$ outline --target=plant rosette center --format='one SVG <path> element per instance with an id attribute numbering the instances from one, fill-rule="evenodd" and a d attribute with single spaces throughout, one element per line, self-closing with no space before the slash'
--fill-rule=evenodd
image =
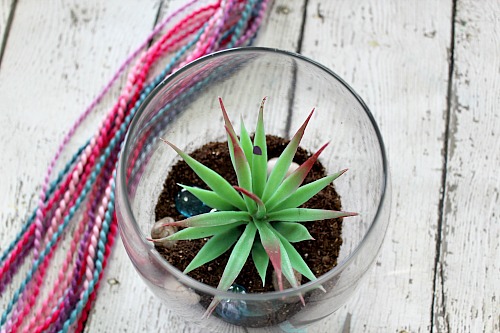
<path id="1" fill-rule="evenodd" d="M 219 282 L 217 288 L 225 291 L 229 290 L 250 256 L 261 279 L 265 283 L 267 269 L 270 261 L 276 276 L 279 290 L 284 290 L 283 277 L 293 289 L 301 284 L 297 278 L 297 273 L 313 281 L 317 278 L 291 243 L 314 239 L 303 223 L 340 218 L 357 215 L 356 213 L 323 209 L 299 208 L 306 202 L 344 173 L 346 169 L 303 185 L 303 182 L 320 155 L 328 145 L 328 142 L 299 166 L 290 168 L 308 123 L 314 113 L 314 109 L 294 135 L 279 157 L 273 161 L 273 166 L 268 175 L 268 158 L 264 120 L 264 98 L 259 109 L 257 125 L 252 139 L 242 121 L 240 125 L 240 133 L 238 137 L 228 116 L 221 98 L 219 100 L 224 120 L 231 163 L 236 174 L 238 186 L 233 186 L 219 174 L 196 160 L 169 141 L 161 139 L 174 149 L 192 170 L 206 185 L 209 189 L 179 184 L 183 190 L 187 191 L 213 210 L 178 221 L 166 221 L 160 227 L 179 227 L 184 228 L 165 237 L 150 240 L 158 242 L 188 240 L 209 238 L 183 272 L 187 273 L 217 258 L 232 248 L 232 250 Z M 210 315 L 220 301 L 215 297 L 208 307 L 205 316 Z"/>

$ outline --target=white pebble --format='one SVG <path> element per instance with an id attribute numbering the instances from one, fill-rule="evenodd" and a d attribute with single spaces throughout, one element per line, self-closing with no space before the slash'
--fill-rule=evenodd
<path id="1" fill-rule="evenodd" d="M 171 248 L 175 245 L 176 241 L 174 240 L 170 240 L 162 239 L 171 235 L 177 232 L 177 228 L 173 226 L 164 226 L 164 224 L 170 222 L 174 222 L 174 219 L 170 217 L 166 217 L 154 223 L 151 231 L 151 239 L 161 239 L 163 240 L 155 242 L 155 244 L 162 246 L 166 248 Z"/>
<path id="2" fill-rule="evenodd" d="M 275 166 L 278 159 L 279 158 L 272 158 L 268 160 L 267 165 L 267 175 L 269 176 L 271 172 Z M 286 173 L 286 177 L 288 176 L 296 170 L 299 166 L 297 163 L 293 162 L 292 162 Z"/>

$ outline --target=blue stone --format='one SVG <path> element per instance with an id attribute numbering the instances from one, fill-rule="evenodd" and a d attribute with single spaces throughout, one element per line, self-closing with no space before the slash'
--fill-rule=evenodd
<path id="1" fill-rule="evenodd" d="M 226 321 L 233 324 L 237 324 L 239 321 L 247 316 L 247 303 L 242 300 L 236 300 L 226 299 L 221 301 L 218 305 L 216 309 L 216 313 L 222 318 Z M 246 289 L 242 286 L 234 284 L 227 290 L 231 292 L 246 294 Z"/>
<path id="2" fill-rule="evenodd" d="M 242 286 L 237 284 L 232 284 L 228 290 L 229 292 L 240 293 L 245 294 L 246 293 L 246 289 Z"/>
<path id="3" fill-rule="evenodd" d="M 180 213 L 186 217 L 190 217 L 201 214 L 210 212 L 213 209 L 206 205 L 191 193 L 185 189 L 181 189 L 181 191 L 177 195 L 175 199 L 176 208 Z"/>

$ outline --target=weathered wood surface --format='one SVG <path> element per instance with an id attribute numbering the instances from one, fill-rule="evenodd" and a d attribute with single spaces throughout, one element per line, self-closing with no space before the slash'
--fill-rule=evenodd
<path id="1" fill-rule="evenodd" d="M 447 49 L 450 45 L 451 15 L 451 2 L 424 1 L 405 3 L 396 0 L 383 2 L 369 1 L 310 1 L 302 49 L 303 53 L 331 68 L 345 78 L 364 99 L 372 111 L 381 129 L 387 149 L 392 173 L 393 193 L 391 224 L 375 268 L 360 292 L 361 297 L 348 305 L 348 310 L 352 315 L 352 332 L 425 332 L 429 331 L 433 294 L 434 267 L 443 159 L 442 151 L 445 126 L 446 100 L 448 73 L 448 56 Z"/>
<path id="2" fill-rule="evenodd" d="M 449 121 L 446 138 L 447 142 L 446 184 L 443 202 L 442 221 L 439 237 L 440 243 L 439 264 L 437 268 L 434 313 L 434 330 L 441 332 L 500 332 L 500 198 L 500 178 L 497 171 L 500 164 L 500 114 L 498 108 L 500 101 L 500 18 L 500 1 L 482 2 L 463 0 L 457 2 L 455 25 L 454 59 L 450 95 Z"/>
<path id="3" fill-rule="evenodd" d="M 309 332 L 339 332 L 347 312 L 352 314 L 351 332 L 500 332 L 500 277 L 499 177 L 496 171 L 500 162 L 498 135 L 500 120 L 495 106 L 500 102 L 499 0 L 480 2 L 470 0 L 448 1 L 364 1 L 277 0 L 272 3 L 256 44 L 300 52 L 334 70 L 358 91 L 373 112 L 384 137 L 392 171 L 393 197 L 391 223 L 377 263 L 358 293 L 347 305 Z M 9 42 L 0 67 L 0 121 L 2 162 L 0 166 L 0 250 L 5 248 L 35 205 L 46 167 L 70 125 L 90 102 L 125 57 L 152 30 L 160 1 L 95 1 L 84 5 L 75 0 L 58 3 L 19 0 L 9 36 Z M 168 312 L 165 306 L 149 292 L 129 262 L 121 243 L 117 242 L 96 303 L 87 325 L 86 332 L 204 332 Z M 93 114 L 68 150 L 72 151 L 93 132 L 106 110 L 101 108 Z M 0 1 L 0 27 L 4 27 L 11 1 Z M 164 0 L 161 15 L 166 15 L 183 2 Z M 13 290 L 9 290 L 0 301 L 1 310 Z"/>

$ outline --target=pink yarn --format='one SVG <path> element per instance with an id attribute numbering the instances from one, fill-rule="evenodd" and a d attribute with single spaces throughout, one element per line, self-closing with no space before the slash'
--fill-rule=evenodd
<path id="1" fill-rule="evenodd" d="M 2 331 L 15 332 L 22 328 L 24 332 L 42 332 L 50 327 L 50 331 L 59 330 L 76 303 L 75 292 L 81 296 L 90 297 L 82 310 L 80 301 L 81 318 L 75 323 L 74 311 L 71 320 L 76 330 L 80 330 L 96 295 L 97 287 L 89 296 L 87 292 L 92 283 L 98 285 L 103 272 L 99 267 L 99 279 L 94 278 L 98 244 L 104 220 L 109 223 L 109 215 L 105 215 L 110 204 L 113 179 L 108 172 L 116 159 L 116 151 L 106 160 L 107 165 L 93 181 L 100 186 L 94 186 L 88 193 L 89 199 L 85 214 L 78 221 L 72 236 L 70 246 L 50 292 L 45 299 L 38 298 L 48 268 L 60 241 L 60 237 L 44 256 L 42 263 L 37 262 L 46 246 L 50 243 L 67 216 L 70 210 L 83 195 L 87 180 L 96 176 L 93 172 L 112 140 L 120 143 L 123 139 L 123 124 L 132 107 L 138 99 L 153 65 L 166 53 L 184 46 L 187 40 L 204 25 L 204 30 L 196 43 L 172 72 L 199 57 L 227 44 L 227 40 L 221 41 L 221 33 L 240 19 L 236 15 L 242 12 L 246 1 L 221 0 L 197 9 L 172 27 L 144 53 L 139 57 L 140 52 L 163 30 L 172 19 L 183 11 L 193 6 L 199 0 L 193 0 L 179 9 L 157 26 L 144 42 L 129 56 L 97 97 L 78 118 L 67 133 L 49 165 L 40 193 L 34 222 L 13 249 L 0 268 L 0 273 L 8 272 L 25 247 L 33 244 L 33 263 L 38 266 L 19 298 L 13 300 L 14 308 Z M 49 182 L 56 164 L 65 148 L 77 129 L 106 94 L 134 59 L 138 59 L 129 72 L 125 85 L 115 105 L 111 108 L 75 164 L 47 203 L 46 201 Z M 260 14 L 246 25 L 246 33 L 237 40 L 239 46 L 251 37 L 262 20 L 262 15 L 267 5 L 266 0 L 261 3 Z M 116 234 L 116 216 L 113 216 L 105 246 L 105 254 L 102 258 L 102 242 L 99 254 L 99 261 L 104 268 Z M 99 191 L 106 183 L 106 189 L 103 194 Z M 78 260 L 74 253 L 79 253 Z"/>
<path id="2" fill-rule="evenodd" d="M 181 12 L 188 8 L 198 1 L 196 0 L 188 3 L 175 12 L 158 25 L 148 37 L 125 61 L 109 82 L 98 96 L 80 116 L 75 122 L 59 147 L 49 166 L 43 183 L 37 210 L 34 230 L 35 236 L 34 244 L 35 248 L 34 253 L 34 261 L 38 260 L 41 243 L 42 234 L 41 231 L 44 227 L 42 221 L 45 216 L 45 200 L 49 182 L 55 165 L 64 149 L 77 129 L 95 107 L 103 98 L 133 59 L 138 55 L 140 51 L 146 47 L 151 39 L 157 34 L 176 16 Z M 50 255 L 48 260 L 46 259 L 34 281 L 34 289 L 29 293 L 25 293 L 25 295 L 31 294 L 29 302 L 20 312 L 19 309 L 24 305 L 25 297 L 21 298 L 16 309 L 13 314 L 12 318 L 24 318 L 26 314 L 35 302 L 46 267 L 50 261 Z M 73 178 L 71 183 L 69 184 L 70 190 L 65 193 L 66 200 L 60 201 L 60 206 L 56 212 L 56 218 L 52 219 L 51 224 L 48 230 L 46 240 L 50 240 L 61 219 L 62 214 L 65 210 L 68 197 L 74 194 L 75 184 L 79 179 L 83 170 L 82 165 L 79 163 L 78 174 L 73 173 Z M 18 319 L 10 319 L 6 326 L 8 330 L 16 330 L 19 325 L 22 321 Z M 113 112 L 101 124 L 100 129 L 108 128 L 110 119 L 113 119 Z M 117 113 L 123 118 L 123 110 L 126 106 L 126 100 L 122 99 L 120 102 L 122 108 Z M 85 162 L 88 154 L 83 154 L 80 163 Z M 102 142 L 102 138 L 97 133 L 98 140 Z M 23 244 L 27 241 L 28 237 L 25 238 Z M 89 148 L 93 148 L 92 142 Z"/>
<path id="3" fill-rule="evenodd" d="M 144 79 L 140 79 L 139 89 L 133 85 L 137 83 L 137 79 L 144 72 L 143 63 L 146 62 L 148 68 L 154 60 L 167 50 L 172 43 L 164 45 L 169 36 L 183 27 L 188 20 L 197 15 L 204 10 L 212 9 L 215 6 L 211 5 L 203 8 L 190 15 L 184 20 L 179 23 L 173 30 L 172 34 L 168 34 L 153 46 L 155 57 L 151 58 L 151 52 L 144 54 L 140 59 L 129 75 L 129 80 L 124 92 L 119 99 L 118 108 L 114 107 L 110 114 L 99 127 L 100 129 L 82 156 L 82 161 L 87 161 L 87 155 L 99 156 L 99 147 L 103 147 L 106 140 L 103 138 L 111 138 L 120 126 L 124 116 L 124 110 L 127 105 L 126 101 L 130 98 L 133 90 L 137 92 L 143 87 Z M 89 254 L 87 258 L 87 268 L 86 273 L 87 281 L 84 282 L 84 289 L 88 288 L 88 283 L 93 277 L 93 269 L 94 271 L 93 259 L 95 254 L 96 242 L 99 234 L 103 216 L 105 212 L 100 208 L 96 225 L 93 230 L 93 234 L 89 248 Z M 33 319 L 25 330 L 29 332 L 38 317 L 38 318 L 49 311 L 50 307 L 48 307 L 52 300 L 57 300 L 63 289 L 59 288 L 63 275 L 62 271 L 67 271 L 69 264 L 73 258 L 68 254 L 63 268 L 59 273 L 59 278 L 56 282 L 52 291 L 43 304 L 44 311 Z M 52 222 L 47 233 L 47 238 L 50 239 L 61 220 L 61 215 L 59 210 Z M 74 188 L 74 184 L 78 181 L 81 181 L 80 177 L 82 168 L 78 168 L 79 173 L 74 173 L 70 188 Z M 106 120 L 114 118 L 114 113 L 119 115 L 116 119 L 112 130 L 109 129 L 110 123 Z M 70 274 L 65 280 L 63 287 L 65 288 L 72 277 Z M 71 245 L 72 254 L 77 242 L 75 238 Z M 65 208 L 67 199 L 60 202 L 61 208 Z M 73 193 L 66 193 L 65 198 L 73 196 Z M 48 261 L 44 261 L 43 267 L 48 266 Z M 89 155 L 89 149 L 94 149 L 93 153 Z M 83 224 L 82 222 L 78 230 L 82 230 Z M 198 29 L 201 24 L 199 22 L 195 28 Z M 173 43 L 180 43 L 177 38 Z M 62 290 L 55 294 L 54 290 Z M 94 142 L 97 137 L 98 143 Z M 38 293 L 36 288 L 34 294 Z M 187 37 L 183 34 L 182 38 Z"/>

